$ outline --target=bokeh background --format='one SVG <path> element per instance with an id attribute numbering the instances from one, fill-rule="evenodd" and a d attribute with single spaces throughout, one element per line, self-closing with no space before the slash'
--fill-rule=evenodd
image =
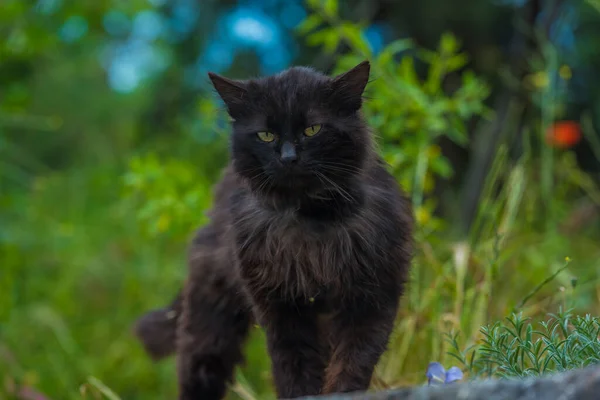
<path id="1" fill-rule="evenodd" d="M 185 251 L 193 230 L 205 222 L 212 188 L 227 160 L 227 118 L 206 77 L 207 70 L 240 79 L 279 72 L 293 65 L 309 65 L 333 75 L 367 58 L 372 61 L 372 77 L 364 110 L 392 172 L 411 194 L 418 222 L 418 247 L 411 280 L 389 348 L 373 379 L 373 389 L 424 383 L 427 362 L 452 363 L 445 334 L 453 332 L 462 348 L 479 343 L 482 327 L 518 311 L 536 320 L 561 310 L 598 315 L 600 296 L 600 6 L 599 0 L 310 0 L 36 0 L 1 0 L 0 5 L 0 399 L 174 399 L 176 384 L 173 358 L 153 365 L 131 333 L 132 323 L 142 312 L 169 303 L 186 277 Z M 269 366 L 262 333 L 257 327 L 247 345 L 247 361 L 229 395 L 231 399 L 273 399 Z"/>

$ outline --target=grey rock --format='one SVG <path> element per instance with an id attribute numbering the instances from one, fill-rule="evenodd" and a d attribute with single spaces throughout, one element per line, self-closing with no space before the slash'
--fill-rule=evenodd
<path id="1" fill-rule="evenodd" d="M 305 397 L 303 400 L 410 400 L 585 400 L 600 399 L 600 366 L 592 366 L 587 368 L 533 378 L 519 379 L 485 380 L 434 386 L 424 386 L 373 393 L 338 394 L 329 396 Z"/>

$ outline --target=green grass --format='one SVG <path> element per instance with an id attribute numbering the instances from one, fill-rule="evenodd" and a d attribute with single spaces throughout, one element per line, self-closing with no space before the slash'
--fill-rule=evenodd
<path id="1" fill-rule="evenodd" d="M 7 213 L 5 234 L 12 239 L 3 243 L 0 259 L 2 270 L 0 345 L 1 373 L 7 382 L 15 381 L 35 387 L 52 398 L 78 399 L 97 390 L 103 384 L 123 399 L 160 399 L 174 396 L 176 379 L 173 359 L 153 365 L 132 335 L 131 326 L 136 317 L 148 309 L 165 304 L 180 286 L 185 274 L 185 250 L 190 230 L 181 226 L 172 233 L 151 231 L 139 216 L 139 203 L 149 199 L 124 194 L 118 176 L 124 176 L 128 166 L 111 165 L 53 174 L 36 178 L 30 190 L 6 199 L 16 214 Z M 430 216 L 422 216 L 418 239 L 418 248 L 411 279 L 388 351 L 378 367 L 372 387 L 383 388 L 423 383 L 427 363 L 436 359 L 446 365 L 454 359 L 447 353 L 454 348 L 444 337 L 447 333 L 460 331 L 458 347 L 463 348 L 487 337 L 481 331 L 481 326 L 501 320 L 515 310 L 538 320 L 561 306 L 598 315 L 598 261 L 600 254 L 597 228 L 569 236 L 562 235 L 557 227 L 560 219 L 540 222 L 531 205 L 540 200 L 535 165 L 524 162 L 507 168 L 502 162 L 498 174 L 507 177 L 511 185 L 505 185 L 496 200 L 483 198 L 482 211 L 471 239 L 455 241 L 441 230 L 427 231 Z M 247 365 L 238 372 L 238 382 L 231 393 L 231 398 L 260 399 L 272 397 L 269 367 L 262 332 L 256 328 L 247 346 Z M 574 206 L 569 202 L 577 191 L 572 174 L 558 172 L 572 167 L 569 157 L 560 157 L 555 171 L 556 197 L 551 201 L 559 217 Z M 186 211 L 191 215 L 199 215 L 206 205 L 200 202 Z M 565 265 L 566 255 L 573 260 Z"/>
<path id="2" fill-rule="evenodd" d="M 125 197 L 120 177 L 125 174 L 127 166 L 112 165 L 107 167 L 92 167 L 39 177 L 33 181 L 31 190 L 7 197 L 3 230 L 5 237 L 0 254 L 1 276 L 0 375 L 8 381 L 32 386 L 56 399 L 82 399 L 82 384 L 87 394 L 94 393 L 100 381 L 124 399 L 152 399 L 174 397 L 176 383 L 173 359 L 157 364 L 151 362 L 131 332 L 133 321 L 148 309 L 164 305 L 180 287 L 186 272 L 185 253 L 189 232 L 174 235 L 159 233 L 152 235 L 140 217 L 137 203 Z M 259 392 L 270 386 L 262 333 L 256 330 L 248 343 L 250 368 L 241 372 Z M 201 214 L 203 207 L 187 212 Z M 210 186 L 203 188 L 209 195 Z"/>

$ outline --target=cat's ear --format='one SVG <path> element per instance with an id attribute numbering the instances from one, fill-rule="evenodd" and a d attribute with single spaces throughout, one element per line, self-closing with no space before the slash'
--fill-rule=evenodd
<path id="1" fill-rule="evenodd" d="M 232 80 L 211 72 L 209 72 L 208 75 L 214 87 L 219 95 L 226 105 L 230 115 L 235 118 L 235 116 L 241 109 L 247 97 L 247 90 L 243 82 Z"/>
<path id="2" fill-rule="evenodd" d="M 334 78 L 331 85 L 333 92 L 333 101 L 335 105 L 341 107 L 347 111 L 354 112 L 361 108 L 362 102 L 362 95 L 369 80 L 370 64 L 368 60 L 365 60 L 350 70 Z"/>

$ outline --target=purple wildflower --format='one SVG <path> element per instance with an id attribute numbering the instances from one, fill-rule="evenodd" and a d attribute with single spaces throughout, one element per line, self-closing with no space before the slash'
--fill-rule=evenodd
<path id="1" fill-rule="evenodd" d="M 458 367 L 454 366 L 447 371 L 445 369 L 439 362 L 431 362 L 428 366 L 426 374 L 428 381 L 428 385 L 439 383 L 450 383 L 461 380 L 463 377 L 463 373 Z"/>

